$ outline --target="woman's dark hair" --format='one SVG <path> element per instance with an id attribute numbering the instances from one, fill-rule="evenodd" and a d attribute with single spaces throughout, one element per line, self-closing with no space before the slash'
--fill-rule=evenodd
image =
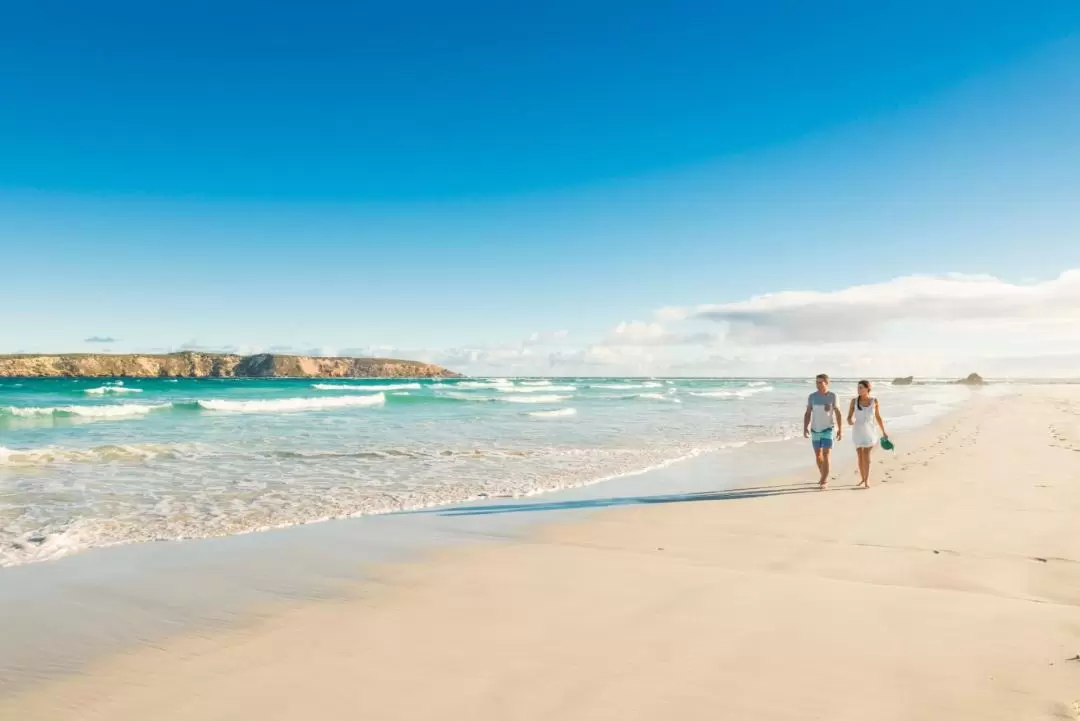
<path id="1" fill-rule="evenodd" d="M 866 388 L 868 392 L 872 390 L 872 383 L 868 380 L 859 380 L 857 386 L 861 386 Z"/>

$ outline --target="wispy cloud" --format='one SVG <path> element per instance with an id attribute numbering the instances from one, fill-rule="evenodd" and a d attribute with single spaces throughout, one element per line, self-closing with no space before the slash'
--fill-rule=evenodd
<path id="1" fill-rule="evenodd" d="M 84 339 L 84 343 L 101 344 L 117 343 L 119 340 L 110 336 L 91 336 Z"/>
<path id="2" fill-rule="evenodd" d="M 960 322 L 1002 322 L 1018 321 L 1043 323 L 1080 317 L 1080 269 L 1064 272 L 1056 279 L 1039 283 L 1014 284 L 988 276 L 953 275 L 900 277 L 883 283 L 857 285 L 831 292 L 787 291 L 757 296 L 742 301 L 680 309 L 668 308 L 657 312 L 669 318 L 703 319 L 723 324 L 725 341 L 752 345 L 847 342 L 877 338 L 891 326 L 899 324 L 950 324 Z"/>

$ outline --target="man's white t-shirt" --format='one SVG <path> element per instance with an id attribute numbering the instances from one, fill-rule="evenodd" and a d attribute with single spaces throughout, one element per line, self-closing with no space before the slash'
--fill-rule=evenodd
<path id="1" fill-rule="evenodd" d="M 837 398 L 835 393 L 831 392 L 823 393 L 816 391 L 808 396 L 808 407 L 811 411 L 811 431 L 818 432 L 835 428 L 835 410 L 837 406 Z"/>

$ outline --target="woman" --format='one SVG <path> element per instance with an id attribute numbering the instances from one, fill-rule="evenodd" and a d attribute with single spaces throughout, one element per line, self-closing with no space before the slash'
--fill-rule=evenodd
<path id="1" fill-rule="evenodd" d="M 871 396 L 871 383 L 865 379 L 858 382 L 858 395 L 851 402 L 847 419 L 849 425 L 853 426 L 852 437 L 857 453 L 861 481 L 856 488 L 869 488 L 869 480 L 871 453 L 878 441 L 877 428 L 880 428 L 882 438 L 888 438 L 880 412 L 878 400 Z"/>

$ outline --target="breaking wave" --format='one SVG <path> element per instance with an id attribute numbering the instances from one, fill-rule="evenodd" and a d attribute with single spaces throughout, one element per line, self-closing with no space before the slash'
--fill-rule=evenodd
<path id="1" fill-rule="evenodd" d="M 174 404 L 166 403 L 153 405 L 147 404 L 87 405 L 75 405 L 55 407 L 15 407 L 11 406 L 0 408 L 0 417 L 5 416 L 20 418 L 61 417 L 94 418 L 106 419 L 142 416 L 157 410 L 170 409 Z"/>
<path id="2" fill-rule="evenodd" d="M 721 389 L 695 392 L 691 392 L 690 395 L 699 397 L 714 398 L 745 398 L 759 393 L 772 391 L 774 387 L 767 385 L 761 385 L 746 388 L 734 389 Z"/>
<path id="3" fill-rule="evenodd" d="M 577 413 L 576 409 L 567 407 L 551 410 L 532 411 L 527 413 L 528 416 L 540 418 L 546 418 L 567 417 L 575 415 Z"/>
<path id="4" fill-rule="evenodd" d="M 525 393 L 548 392 L 568 392 L 577 390 L 576 386 L 568 385 L 549 385 L 543 386 L 502 386 L 496 389 L 501 392 L 508 393 Z"/>
<path id="5" fill-rule="evenodd" d="M 496 399 L 503 402 L 520 403 L 558 403 L 569 399 L 573 396 L 567 395 L 527 395 L 525 396 L 512 396 Z"/>
<path id="6" fill-rule="evenodd" d="M 325 410 L 348 407 L 363 407 L 383 405 L 386 399 L 382 392 L 373 395 L 363 396 L 344 396 L 313 398 L 306 397 L 260 400 L 202 400 L 196 402 L 199 408 L 210 411 L 223 411 L 239 413 L 282 413 Z"/>
<path id="7" fill-rule="evenodd" d="M 106 385 L 101 387 L 86 389 L 82 392 L 93 395 L 115 394 L 138 393 L 144 392 L 141 389 L 124 387 L 119 385 Z"/>
<path id="8" fill-rule="evenodd" d="M 421 383 L 412 383 L 369 385 L 333 384 L 316 383 L 310 387 L 319 390 L 342 390 L 366 392 L 380 392 L 390 390 L 413 390 L 422 388 Z"/>

